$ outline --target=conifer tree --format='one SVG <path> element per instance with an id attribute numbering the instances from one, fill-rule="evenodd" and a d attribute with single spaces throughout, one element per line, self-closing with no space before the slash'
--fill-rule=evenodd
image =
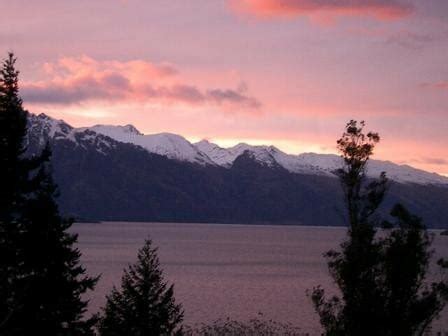
<path id="1" fill-rule="evenodd" d="M 369 180 L 366 175 L 368 161 L 380 139 L 377 133 L 363 133 L 364 122 L 358 123 L 352 120 L 347 124 L 344 134 L 338 141 L 338 147 L 342 154 L 344 165 L 338 172 L 344 193 L 349 224 L 347 240 L 341 244 L 341 251 L 330 251 L 326 253 L 330 273 L 340 291 L 340 296 L 335 295 L 326 300 L 324 290 L 319 286 L 314 288 L 311 297 L 325 332 L 326 336 L 359 336 L 400 336 L 423 335 L 448 301 L 448 280 L 444 278 L 431 282 L 427 281 L 428 269 L 432 254 L 430 237 L 420 218 L 411 214 L 400 204 L 395 205 L 391 212 L 393 223 L 382 220 L 378 210 L 384 198 L 387 187 L 387 179 L 383 172 L 377 180 Z M 380 224 L 388 228 L 381 237 L 377 235 L 377 228 Z M 447 267 L 445 260 L 439 260 L 437 264 L 443 268 Z"/>
<path id="2" fill-rule="evenodd" d="M 88 302 L 81 296 L 96 285 L 97 279 L 86 275 L 86 271 L 80 264 L 81 252 L 73 246 L 77 241 L 77 235 L 66 231 L 72 226 L 72 220 L 61 217 L 54 199 L 57 194 L 57 189 L 49 172 L 48 162 L 40 167 L 34 179 L 37 186 L 33 196 L 27 203 L 23 217 L 25 228 L 23 240 L 25 245 L 23 259 L 24 266 L 26 293 L 24 308 L 17 319 L 29 321 L 24 328 L 27 335 L 34 334 L 38 330 L 39 334 L 54 335 L 93 335 L 93 327 L 97 320 L 95 316 L 88 319 L 84 318 Z M 43 156 L 49 159 L 50 151 L 48 147 L 43 151 Z"/>
<path id="3" fill-rule="evenodd" d="M 161 336 L 176 335 L 181 335 L 182 331 L 180 324 L 183 319 L 183 313 L 181 305 L 175 303 L 173 285 L 169 286 L 164 282 L 162 272 L 157 254 L 157 249 L 152 247 L 152 240 L 146 240 L 144 246 L 139 250 L 137 263 L 129 266 L 123 275 L 120 290 L 114 287 L 111 293 L 107 297 L 107 302 L 99 326 L 100 336 L 136 336 L 157 335 Z"/>
<path id="4" fill-rule="evenodd" d="M 14 285 L 19 277 L 18 269 L 19 263 L 19 254 L 18 243 L 21 230 L 21 226 L 18 220 L 18 211 L 22 198 L 20 190 L 24 182 L 23 164 L 20 158 L 24 151 L 23 142 L 26 126 L 26 113 L 22 108 L 21 101 L 18 95 L 18 73 L 14 67 L 15 58 L 10 53 L 3 63 L 0 73 L 0 330 L 7 324 L 14 312 L 19 309 L 13 284 Z"/>
<path id="5" fill-rule="evenodd" d="M 24 275 L 21 268 L 23 264 L 23 237 L 24 227 L 21 218 L 25 202 L 28 175 L 27 168 L 27 160 L 23 158 L 26 148 L 24 144 L 27 121 L 27 115 L 22 106 L 22 102 L 19 96 L 18 77 L 18 72 L 15 68 L 15 56 L 10 52 L 2 64 L 0 72 L 0 207 L 0 334 L 15 333 L 17 328 L 11 322 L 23 305 L 24 293 L 20 291 L 19 284 L 23 279 Z"/>
<path id="6" fill-rule="evenodd" d="M 0 335 L 92 335 L 92 326 L 96 319 L 83 319 L 87 303 L 81 296 L 94 286 L 96 279 L 85 275 L 85 269 L 79 264 L 80 253 L 74 246 L 78 236 L 66 232 L 72 223 L 60 216 L 55 200 L 56 190 L 49 169 L 50 150 L 48 145 L 41 155 L 36 155 L 30 158 L 23 157 L 26 150 L 27 113 L 23 108 L 19 94 L 18 73 L 15 69 L 15 57 L 11 52 L 4 62 L 0 78 L 0 156 L 1 160 L 0 175 L 1 184 L 0 229 Z"/>

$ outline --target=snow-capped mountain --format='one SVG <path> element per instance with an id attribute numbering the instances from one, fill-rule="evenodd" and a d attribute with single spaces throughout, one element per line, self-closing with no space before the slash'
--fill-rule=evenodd
<path id="1" fill-rule="evenodd" d="M 32 135 L 38 138 L 40 144 L 43 145 L 48 138 L 56 139 L 61 138 L 68 138 L 73 131 L 73 127 L 72 127 L 63 121 L 54 119 L 44 114 L 37 115 L 29 114 L 28 121 L 28 134 Z"/>
<path id="2" fill-rule="evenodd" d="M 100 134 L 106 135 L 119 142 L 130 143 L 144 148 L 150 152 L 165 156 L 171 159 L 201 164 L 215 164 L 211 160 L 193 145 L 181 136 L 169 133 L 164 133 L 148 135 L 144 135 L 138 131 L 133 125 L 120 126 L 100 125 L 94 125 L 96 126 L 85 128 Z"/>
<path id="3" fill-rule="evenodd" d="M 108 143 L 108 138 L 118 142 L 134 144 L 145 149 L 151 153 L 155 153 L 173 159 L 203 165 L 215 165 L 230 168 L 236 159 L 245 153 L 262 165 L 273 168 L 281 167 L 293 173 L 330 176 L 334 177 L 334 171 L 342 166 L 342 161 L 340 156 L 329 154 L 304 153 L 297 155 L 288 154 L 273 146 L 252 146 L 244 143 L 228 148 L 223 148 L 206 140 L 193 144 L 181 136 L 175 134 L 167 133 L 144 135 L 131 125 L 120 126 L 98 125 L 90 127 L 74 128 L 63 121 L 54 119 L 43 114 L 37 116 L 30 114 L 30 132 L 35 136 L 40 136 L 40 143 L 49 138 L 58 139 L 67 139 L 75 142 L 80 138 L 93 140 L 99 136 L 99 149 L 112 145 Z M 370 160 L 368 168 L 368 176 L 376 177 L 384 170 L 390 179 L 403 183 L 432 184 L 448 184 L 448 178 L 437 174 L 417 169 L 407 165 L 399 165 L 388 161 Z"/>
<path id="4" fill-rule="evenodd" d="M 68 140 L 84 148 L 88 146 L 95 148 L 99 152 L 105 154 L 105 150 L 113 148 L 116 146 L 115 141 L 109 137 L 98 133 L 86 128 L 74 128 L 62 120 L 55 119 L 43 114 L 35 115 L 30 113 L 28 120 L 28 141 L 33 144 L 37 144 L 41 147 L 49 140 Z"/>
<path id="5" fill-rule="evenodd" d="M 286 154 L 274 146 L 252 146 L 242 143 L 230 148 L 222 148 L 206 140 L 202 140 L 194 145 L 212 160 L 212 161 L 221 166 L 230 167 L 236 158 L 245 152 L 249 152 L 254 159 L 260 163 L 270 167 L 280 166 L 293 173 L 334 176 L 334 172 L 342 166 L 342 159 L 337 155 L 329 154 L 304 153 L 297 155 Z M 405 165 L 399 165 L 389 161 L 371 160 L 368 165 L 368 175 L 372 177 L 378 177 L 383 170 L 391 180 L 403 183 L 434 184 L 448 184 L 448 178 L 435 173 L 431 173 Z"/>
<path id="6" fill-rule="evenodd" d="M 206 155 L 216 164 L 227 168 L 231 166 L 237 157 L 238 157 L 247 151 L 256 161 L 260 163 L 270 167 L 274 167 L 277 163 L 274 157 L 270 154 L 269 148 L 275 149 L 274 147 L 260 146 L 253 146 L 243 143 L 237 145 L 229 148 L 222 148 L 217 145 L 205 140 L 199 142 L 194 144 L 196 148 Z"/>
<path id="7" fill-rule="evenodd" d="M 289 155 L 272 146 L 251 146 L 243 143 L 230 148 L 222 148 L 207 141 L 192 144 L 182 137 L 172 134 L 144 135 L 131 125 L 121 126 L 96 125 L 91 127 L 75 128 L 62 121 L 42 115 L 29 115 L 28 155 L 38 154 L 48 140 L 54 151 L 51 160 L 54 178 L 60 190 L 59 206 L 62 212 L 74 217 L 94 220 L 184 222 L 301 224 L 306 225 L 345 225 L 344 218 L 341 214 L 343 196 L 340 185 L 333 172 L 342 165 L 339 156 L 308 153 L 297 155 Z M 420 215 L 429 227 L 447 228 L 448 208 L 448 179 L 406 166 L 397 165 L 390 162 L 372 161 L 369 168 L 371 175 L 377 175 L 384 170 L 396 181 L 413 183 L 392 183 L 381 211 L 386 214 L 392 205 L 398 202 L 408 206 L 411 212 Z"/>
<path id="8" fill-rule="evenodd" d="M 249 153 L 252 158 L 259 163 L 269 167 L 273 167 L 280 166 L 293 173 L 313 174 L 334 176 L 333 171 L 341 166 L 340 165 L 333 167 L 333 162 L 325 162 L 329 160 L 322 160 L 323 165 L 316 161 L 305 159 L 306 154 L 298 155 L 290 155 L 285 153 L 273 146 L 253 146 L 243 143 L 237 145 L 229 148 L 222 148 L 206 140 L 202 140 L 194 145 L 201 151 L 209 156 L 212 161 L 221 166 L 226 167 L 230 167 L 236 159 L 245 152 Z M 333 155 L 332 159 L 336 158 L 340 164 L 339 156 Z M 314 154 L 318 156 L 321 154 Z"/>
<path id="9" fill-rule="evenodd" d="M 378 177 L 382 172 L 386 172 L 387 177 L 392 180 L 403 183 L 432 184 L 448 184 L 448 178 L 435 173 L 432 173 L 412 167 L 408 165 L 400 165 L 389 161 L 377 160 L 369 160 L 367 174 L 372 177 Z M 342 160 L 339 156 L 332 154 L 303 153 L 296 156 L 303 164 L 323 170 L 330 173 L 341 167 L 342 163 Z"/>

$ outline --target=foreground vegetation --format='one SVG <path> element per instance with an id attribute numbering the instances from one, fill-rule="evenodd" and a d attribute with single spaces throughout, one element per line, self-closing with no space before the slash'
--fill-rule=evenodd
<path id="1" fill-rule="evenodd" d="M 88 303 L 82 296 L 94 288 L 97 278 L 86 275 L 86 271 L 80 263 L 80 253 L 75 246 L 78 236 L 68 233 L 68 229 L 73 222 L 60 216 L 55 200 L 57 193 L 52 178 L 49 160 L 52 153 L 47 146 L 41 154 L 30 157 L 26 156 L 27 113 L 22 106 L 22 101 L 19 96 L 18 75 L 13 54 L 9 54 L 0 71 L 0 335 L 92 335 L 96 317 L 85 318 Z"/>
<path id="2" fill-rule="evenodd" d="M 309 335 L 305 333 L 298 328 L 290 324 L 263 319 L 262 316 L 260 318 L 247 321 L 239 321 L 228 319 L 223 320 L 223 319 L 218 320 L 210 324 L 202 324 L 191 327 L 188 326 L 184 328 L 183 335 L 188 336 L 272 336 L 276 335 L 293 336 L 305 336 Z"/>
<path id="3" fill-rule="evenodd" d="M 429 329 L 432 322 L 438 316 L 448 301 L 448 280 L 445 276 L 439 280 L 431 281 L 427 279 L 429 265 L 434 252 L 431 248 L 432 238 L 419 217 L 412 214 L 401 204 L 394 205 L 390 212 L 390 218 L 381 218 L 377 210 L 382 203 L 387 190 L 388 181 L 384 172 L 376 179 L 366 179 L 368 161 L 381 137 L 375 132 L 363 133 L 364 122 L 358 123 L 352 119 L 347 125 L 344 133 L 337 143 L 345 164 L 338 172 L 345 197 L 347 220 L 349 229 L 347 238 L 341 245 L 339 250 L 328 251 L 325 255 L 328 261 L 328 268 L 341 294 L 326 298 L 324 290 L 319 286 L 315 287 L 311 295 L 314 306 L 326 335 L 333 336 L 380 335 L 384 336 L 411 335 L 422 335 Z M 442 274 L 448 267 L 448 262 L 440 258 L 437 262 Z M 380 237 L 376 232 L 379 225 L 385 229 Z"/>

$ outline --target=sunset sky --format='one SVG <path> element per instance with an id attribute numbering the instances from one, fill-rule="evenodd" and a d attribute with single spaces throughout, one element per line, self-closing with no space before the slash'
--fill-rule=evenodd
<path id="1" fill-rule="evenodd" d="M 244 142 L 255 144 L 273 144 L 289 153 L 312 152 L 335 153 L 335 140 L 340 136 L 346 122 L 351 119 L 365 120 L 368 128 L 379 132 L 382 138 L 374 158 L 390 160 L 448 175 L 448 1 L 444 0 L 80 0 L 0 1 L 0 43 L 3 56 L 11 49 L 16 54 L 21 75 L 21 92 L 26 107 L 33 113 L 44 112 L 53 117 L 63 119 L 74 126 L 87 126 L 95 124 L 133 124 L 143 133 L 173 132 L 194 141 L 206 138 L 223 146 Z"/>

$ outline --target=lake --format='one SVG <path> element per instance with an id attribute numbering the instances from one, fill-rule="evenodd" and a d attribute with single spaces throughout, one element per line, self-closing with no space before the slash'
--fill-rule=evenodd
<path id="1" fill-rule="evenodd" d="M 137 251 L 143 244 L 145 238 L 150 237 L 159 249 L 159 256 L 166 280 L 175 284 L 175 298 L 184 306 L 186 323 L 210 322 L 219 318 L 245 320 L 256 317 L 261 313 L 266 318 L 294 324 L 312 335 L 319 334 L 319 321 L 305 292 L 320 284 L 330 291 L 334 290 L 322 253 L 332 248 L 337 248 L 345 234 L 345 228 L 323 227 L 244 225 L 162 223 L 104 222 L 100 223 L 80 223 L 73 226 L 72 231 L 79 234 L 79 248 L 83 254 L 82 260 L 91 275 L 101 274 L 101 278 L 94 293 L 89 296 L 91 301 L 90 310 L 95 313 L 104 303 L 106 295 L 114 284 L 119 285 L 123 268 L 136 260 Z M 436 232 L 433 246 L 439 256 L 448 256 L 448 236 L 441 236 Z M 441 329 L 448 330 L 448 314 L 444 313 L 442 318 L 435 324 L 434 332 Z"/>

